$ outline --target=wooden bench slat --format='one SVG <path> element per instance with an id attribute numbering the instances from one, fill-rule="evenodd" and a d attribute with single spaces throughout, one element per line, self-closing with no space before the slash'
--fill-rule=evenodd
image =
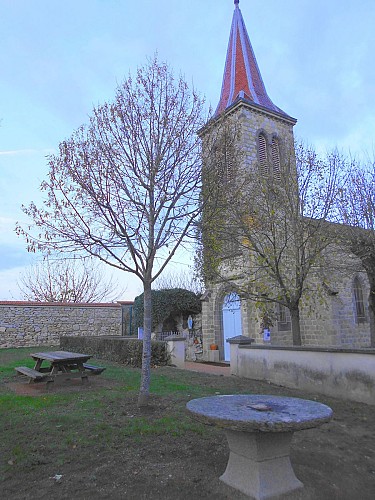
<path id="1" fill-rule="evenodd" d="M 84 363 L 83 366 L 85 369 L 90 371 L 94 374 L 99 374 L 103 372 L 106 368 L 105 367 L 101 367 Z"/>
<path id="2" fill-rule="evenodd" d="M 34 380 L 40 380 L 45 378 L 49 376 L 49 374 L 47 373 L 42 373 L 38 371 L 28 367 L 16 367 L 15 369 L 18 373 L 26 376 L 33 379 Z"/>

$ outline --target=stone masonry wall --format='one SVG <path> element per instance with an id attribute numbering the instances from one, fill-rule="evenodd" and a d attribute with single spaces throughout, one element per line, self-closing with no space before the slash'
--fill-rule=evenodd
<path id="1" fill-rule="evenodd" d="M 341 274 L 332 270 L 331 273 L 335 283 L 334 293 L 326 295 L 324 300 L 317 300 L 315 304 L 308 304 L 301 303 L 300 314 L 302 346 L 324 346 L 352 348 L 366 348 L 370 346 L 370 330 L 368 318 L 359 324 L 356 320 L 352 283 L 354 276 L 359 276 L 363 285 L 366 310 L 368 310 L 368 299 L 369 287 L 365 273 Z M 206 298 L 202 303 L 202 322 L 203 344 L 205 359 L 210 344 L 215 343 L 219 345 L 221 359 L 223 359 L 223 334 L 222 309 L 224 295 L 230 291 L 224 283 L 212 285 L 207 289 Z M 254 339 L 256 344 L 263 344 L 263 338 L 256 309 L 251 301 L 243 299 L 241 302 L 242 334 Z M 292 330 L 279 331 L 277 323 L 271 327 L 271 340 L 270 345 L 279 346 L 292 346 Z"/>
<path id="2" fill-rule="evenodd" d="M 0 348 L 34 346 L 44 344 L 58 345 L 60 336 L 80 335 L 84 336 L 115 335 L 122 335 L 122 307 L 121 303 L 101 304 L 68 304 L 25 302 L 0 302 Z"/>

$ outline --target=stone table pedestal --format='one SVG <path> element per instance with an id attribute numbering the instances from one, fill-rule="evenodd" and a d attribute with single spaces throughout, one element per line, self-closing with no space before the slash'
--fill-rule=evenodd
<path id="1" fill-rule="evenodd" d="M 230 453 L 226 469 L 220 479 L 230 486 L 257 500 L 269 500 L 284 494 L 303 488 L 303 484 L 295 476 L 290 460 L 290 445 L 294 431 L 315 427 L 329 421 L 332 417 L 332 411 L 328 406 L 312 401 L 302 399 L 263 395 L 228 395 L 196 399 L 189 402 L 186 408 L 200 421 L 210 425 L 214 424 L 223 429 L 227 437 Z"/>

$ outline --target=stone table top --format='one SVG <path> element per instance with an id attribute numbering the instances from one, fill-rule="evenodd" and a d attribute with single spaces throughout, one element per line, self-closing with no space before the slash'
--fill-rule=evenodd
<path id="1" fill-rule="evenodd" d="M 197 420 L 210 425 L 216 425 L 222 428 L 238 431 L 258 432 L 291 432 L 316 427 L 327 422 L 332 418 L 333 412 L 331 408 L 318 402 L 296 398 L 267 395 L 223 395 L 196 399 L 187 402 L 187 408 Z"/>

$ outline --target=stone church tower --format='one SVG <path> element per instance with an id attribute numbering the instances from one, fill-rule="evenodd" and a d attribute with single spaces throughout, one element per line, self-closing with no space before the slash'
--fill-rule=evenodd
<path id="1" fill-rule="evenodd" d="M 277 177 L 281 164 L 291 159 L 295 167 L 293 127 L 296 121 L 273 103 L 267 93 L 255 56 L 239 5 L 239 0 L 234 0 L 235 6 L 225 64 L 220 98 L 213 119 L 201 133 L 204 145 L 204 134 L 209 134 L 213 127 L 220 127 L 219 122 L 229 116 L 240 130 L 241 144 L 237 146 L 243 150 L 245 169 L 261 168 L 269 175 Z M 207 297 L 202 306 L 203 311 L 202 326 L 204 345 L 218 344 L 221 359 L 229 360 L 229 346 L 226 342 L 227 338 L 252 332 L 256 326 L 250 315 L 251 304 L 246 301 L 233 300 L 233 291 L 224 286 L 216 285 L 207 286 Z M 230 295 L 230 301 L 226 300 Z"/>
<path id="2" fill-rule="evenodd" d="M 289 116 L 272 102 L 268 95 L 259 69 L 239 6 L 239 0 L 235 0 L 235 5 L 225 65 L 220 99 L 215 113 L 216 117 L 223 113 L 236 113 L 241 121 L 241 126 L 248 159 L 249 162 L 257 162 L 261 165 L 270 161 L 276 171 L 280 165 L 280 155 L 285 154 L 294 149 L 293 127 L 297 120 Z"/>
<path id="3" fill-rule="evenodd" d="M 201 132 L 204 150 L 205 146 L 205 136 L 209 135 L 227 117 L 240 128 L 240 147 L 244 155 L 244 167 L 249 170 L 256 168 L 276 181 L 282 165 L 289 165 L 292 176 L 295 171 L 295 161 L 293 128 L 297 121 L 273 103 L 267 93 L 255 56 L 239 5 L 239 0 L 234 0 L 235 5 L 226 58 L 220 98 L 213 118 Z M 226 285 L 218 283 L 206 283 L 206 291 L 202 304 L 202 327 L 204 358 L 213 361 L 230 360 L 230 347 L 225 339 L 240 335 L 252 337 L 261 343 L 263 339 L 258 320 L 254 318 L 254 309 L 251 301 L 242 300 Z M 327 335 L 322 342 L 318 334 L 311 339 L 311 344 L 337 344 L 341 326 L 327 329 L 327 324 L 331 325 L 341 306 L 336 303 L 332 302 L 326 311 L 320 314 L 321 324 L 314 323 L 313 329 L 323 328 Z M 290 345 L 291 331 L 287 316 L 283 327 L 274 332 L 278 343 Z M 302 328 L 311 330 L 311 321 L 301 319 Z M 366 343 L 367 336 L 366 329 L 360 326 L 361 340 Z M 351 300 L 351 284 L 346 283 L 346 299 Z M 219 346 L 218 352 L 213 355 L 209 348 L 211 343 Z M 345 305 L 348 315 L 352 314 L 352 303 Z M 302 332 L 306 344 L 306 335 Z M 355 335 L 355 328 L 351 333 Z"/>

